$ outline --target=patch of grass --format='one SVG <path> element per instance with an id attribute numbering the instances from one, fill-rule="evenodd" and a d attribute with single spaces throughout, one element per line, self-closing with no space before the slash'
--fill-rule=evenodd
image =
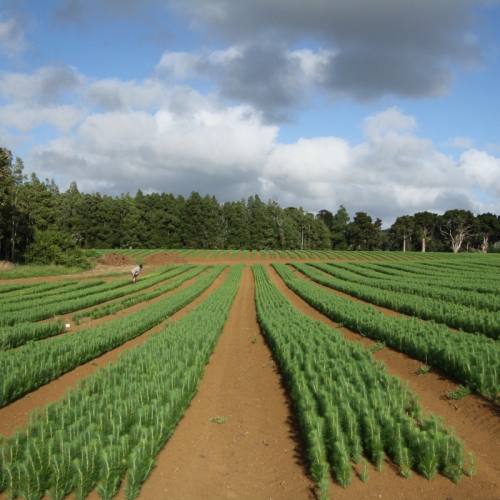
<path id="1" fill-rule="evenodd" d="M 210 418 L 209 421 L 215 423 L 220 424 L 224 424 L 227 420 L 227 418 L 222 416 L 215 416 L 217 417 Z"/>
<path id="2" fill-rule="evenodd" d="M 254 336 L 252 342 L 253 343 L 257 343 L 258 338 L 257 337 L 257 332 L 254 332 Z"/>
<path id="3" fill-rule="evenodd" d="M 416 371 L 417 375 L 422 375 L 428 372 L 431 368 L 431 366 L 426 364 L 424 364 Z"/>
<path id="4" fill-rule="evenodd" d="M 371 345 L 368 349 L 372 354 L 376 352 L 385 348 L 386 346 L 387 345 L 383 342 L 376 342 L 375 344 Z"/>
<path id="5" fill-rule="evenodd" d="M 270 366 L 274 364 L 274 361 L 271 361 L 265 365 L 262 366 L 266 367 Z"/>
<path id="6" fill-rule="evenodd" d="M 82 273 L 84 269 L 76 267 L 68 267 L 52 265 L 45 266 L 39 265 L 27 265 L 17 264 L 8 270 L 2 270 L 0 274 L 0 279 L 16 279 L 21 278 L 44 277 L 64 275 Z"/>
<path id="7" fill-rule="evenodd" d="M 470 394 L 471 390 L 466 386 L 458 385 L 458 386 L 455 390 L 447 392 L 446 397 L 449 399 L 457 400 L 462 398 Z"/>

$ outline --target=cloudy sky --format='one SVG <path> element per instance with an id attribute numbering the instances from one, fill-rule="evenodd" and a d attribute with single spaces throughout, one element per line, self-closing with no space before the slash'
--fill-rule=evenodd
<path id="1" fill-rule="evenodd" d="M 63 191 L 74 179 L 81 191 L 112 194 L 161 191 L 188 196 L 193 189 L 201 194 L 215 194 L 221 203 L 258 193 L 265 201 L 275 195 L 282 206 L 301 206 L 310 211 L 325 209 L 335 212 L 342 203 L 351 215 L 360 210 L 382 218 L 386 227 L 396 216 L 426 210 L 440 213 L 453 207 L 500 214 L 500 0 L 0 0 L 0 144 L 24 160 L 27 173 L 35 171 L 40 178 L 54 178 Z"/>

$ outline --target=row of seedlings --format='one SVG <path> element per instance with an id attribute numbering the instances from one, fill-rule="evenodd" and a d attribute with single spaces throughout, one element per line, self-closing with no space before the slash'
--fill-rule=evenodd
<path id="1" fill-rule="evenodd" d="M 9 302 L 28 297 L 29 296 L 49 292 L 78 283 L 76 280 L 61 280 L 61 281 L 30 284 L 8 285 L 0 286 L 0 304 L 4 304 Z"/>
<path id="2" fill-rule="evenodd" d="M 340 291 L 365 301 L 405 314 L 427 320 L 431 320 L 471 333 L 480 333 L 495 339 L 500 338 L 500 313 L 495 311 L 479 310 L 474 307 L 457 304 L 452 301 L 452 294 L 446 299 L 434 297 L 423 297 L 418 295 L 400 292 L 396 293 L 373 286 L 335 278 L 319 271 L 311 266 L 303 264 L 292 264 L 295 268 L 312 280 L 323 285 Z"/>
<path id="3" fill-rule="evenodd" d="M 116 314 L 119 311 L 133 306 L 139 303 L 150 301 L 160 296 L 177 288 L 185 282 L 194 278 L 211 267 L 213 267 L 208 265 L 200 266 L 187 265 L 180 266 L 168 273 L 169 281 L 157 287 L 152 290 L 139 293 L 114 302 L 108 303 L 99 307 L 78 312 L 71 318 L 78 324 L 84 318 L 89 318 L 93 320 L 110 315 Z"/>
<path id="4" fill-rule="evenodd" d="M 356 273 L 364 276 L 394 279 L 409 280 L 415 283 L 427 284 L 430 286 L 434 286 L 436 282 L 436 278 L 439 279 L 440 286 L 469 291 L 474 291 L 480 293 L 500 293 L 500 287 L 497 279 L 489 279 L 485 277 L 473 279 L 456 276 L 451 273 L 444 275 L 435 276 L 434 274 L 419 275 L 405 271 L 389 268 L 383 266 L 370 263 L 355 263 L 345 267 Z"/>
<path id="5" fill-rule="evenodd" d="M 219 265 L 210 270 L 191 285 L 180 291 L 125 317 L 121 318 L 73 333 L 40 342 L 31 343 L 16 349 L 0 353 L 0 408 L 23 395 L 47 383 L 70 370 L 95 358 L 123 344 L 165 321 L 173 314 L 194 300 L 209 287 L 227 266 Z"/>
<path id="6" fill-rule="evenodd" d="M 425 419 L 417 397 L 399 379 L 388 374 L 383 363 L 375 361 L 370 351 L 365 349 L 358 343 L 349 342 L 336 330 L 299 312 L 277 289 L 262 266 L 254 266 L 258 320 L 275 355 L 295 405 L 306 444 L 311 473 L 324 498 L 328 498 L 327 492 L 330 470 L 340 486 L 347 487 L 353 476 L 353 465 L 364 461 L 361 477 L 366 479 L 367 469 L 365 456 L 381 471 L 387 454 L 400 469 L 401 475 L 409 478 L 412 468 L 430 480 L 439 472 L 456 482 L 462 478 L 463 456 L 463 444 L 454 434 L 453 430 L 445 427 L 442 419 L 431 414 Z"/>
<path id="7" fill-rule="evenodd" d="M 72 492 L 77 500 L 83 500 L 94 488 L 103 500 L 112 499 L 116 494 L 122 481 L 126 476 L 125 499 L 132 500 L 137 497 L 141 487 L 155 465 L 155 458 L 171 435 L 196 392 L 206 364 L 222 331 L 240 282 L 242 266 L 234 266 L 224 283 L 200 305 L 179 321 L 168 326 L 119 358 L 115 364 L 98 370 L 94 375 L 80 381 L 75 391 L 68 390 L 67 396 L 59 402 L 47 405 L 43 410 L 32 413 L 25 432 L 19 430 L 4 442 L 0 455 L 3 462 L 0 491 L 6 490 L 10 499 L 39 500 L 47 493 L 52 500 L 61 500 Z"/>
<path id="8" fill-rule="evenodd" d="M 6 326 L 0 327 L 0 351 L 3 351 L 21 346 L 29 342 L 43 339 L 57 335 L 65 331 L 65 324 L 60 320 L 44 323 L 23 322 L 16 323 L 12 326 Z M 192 266 L 180 266 L 165 273 L 166 269 L 162 270 L 163 276 L 161 281 L 165 280 L 184 272 Z M 190 277 L 182 277 L 181 280 L 170 281 L 162 287 L 163 293 L 177 287 Z M 130 288 L 131 293 L 150 286 L 152 282 L 148 281 L 140 287 Z M 130 302 L 138 301 L 137 296 L 129 297 Z M 106 307 L 119 309 L 112 304 L 107 305 Z M 87 311 L 82 311 L 82 316 L 88 315 Z M 149 298 L 144 300 L 151 300 L 154 296 L 149 296 Z M 150 294 L 154 295 L 156 289 Z M 159 279 L 152 277 L 155 281 Z M 129 303 L 128 307 L 133 304 Z M 112 315 L 112 312 L 107 313 Z"/>
<path id="9" fill-rule="evenodd" d="M 311 305 L 334 321 L 357 333 L 381 342 L 422 361 L 426 364 L 440 368 L 452 375 L 474 391 L 494 401 L 498 398 L 500 390 L 500 343 L 485 336 L 454 332 L 444 325 L 422 321 L 414 317 L 402 317 L 387 316 L 369 304 L 359 303 L 326 290 L 313 283 L 309 283 L 300 278 L 284 264 L 272 265 L 289 288 Z"/>
<path id="10" fill-rule="evenodd" d="M 441 281 L 434 280 L 425 284 L 415 280 L 391 279 L 387 277 L 383 278 L 373 276 L 368 277 L 355 272 L 356 267 L 352 266 L 337 264 L 330 264 L 313 263 L 308 264 L 336 278 L 349 282 L 395 292 L 432 298 L 444 301 L 490 311 L 500 311 L 500 299 L 497 294 L 466 291 L 442 286 Z"/>
<path id="11" fill-rule="evenodd" d="M 9 297 L 8 300 L 2 301 L 2 313 L 12 312 L 33 307 L 41 306 L 64 300 L 81 297 L 93 292 L 102 290 L 102 286 L 107 284 L 104 280 L 93 280 L 81 283 L 77 283 L 58 289 L 27 296 L 19 297 Z M 96 288 L 93 290 L 89 289 Z"/>
<path id="12" fill-rule="evenodd" d="M 168 273 L 176 266 L 169 266 L 157 272 L 153 273 L 134 285 L 130 283 L 130 279 L 118 280 L 104 284 L 94 288 L 91 295 L 85 292 L 77 292 L 78 296 L 76 297 L 72 294 L 66 296 L 62 296 L 55 302 L 48 303 L 43 300 L 36 301 L 30 306 L 20 311 L 16 311 L 0 314 L 0 326 L 6 326 L 13 325 L 20 322 L 28 322 L 38 321 L 93 306 L 97 304 L 125 296 L 155 285 L 168 279 Z"/>

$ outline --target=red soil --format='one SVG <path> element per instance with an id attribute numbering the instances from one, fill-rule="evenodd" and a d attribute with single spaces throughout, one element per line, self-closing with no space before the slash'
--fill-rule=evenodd
<path id="1" fill-rule="evenodd" d="M 109 266 L 115 266 L 132 265 L 135 263 L 124 255 L 115 253 L 110 253 L 105 255 L 98 259 L 97 258 L 97 263 Z"/>
<path id="2" fill-rule="evenodd" d="M 188 262 L 177 254 L 173 253 L 157 253 L 146 257 L 143 261 L 147 264 L 154 265 L 162 265 L 181 264 L 185 264 Z"/>

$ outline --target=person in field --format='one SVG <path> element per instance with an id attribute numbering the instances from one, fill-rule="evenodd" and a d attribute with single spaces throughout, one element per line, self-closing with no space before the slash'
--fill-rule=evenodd
<path id="1" fill-rule="evenodd" d="M 132 278 L 132 283 L 135 284 L 136 282 L 137 277 L 140 273 L 142 269 L 143 265 L 141 264 L 138 266 L 137 266 L 131 270 Z"/>

